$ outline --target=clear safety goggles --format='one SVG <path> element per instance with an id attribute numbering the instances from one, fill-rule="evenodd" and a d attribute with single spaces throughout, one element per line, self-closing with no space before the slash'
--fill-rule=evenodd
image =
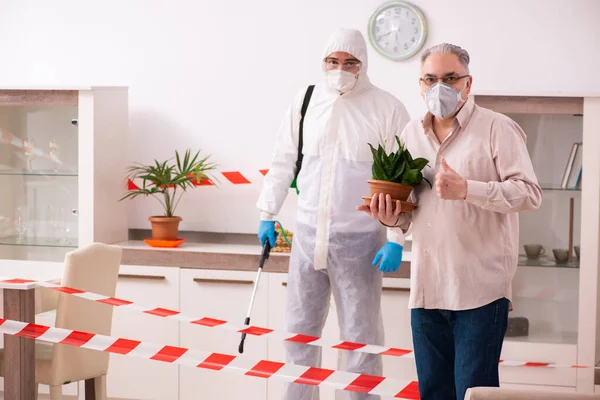
<path id="1" fill-rule="evenodd" d="M 348 60 L 341 64 L 338 60 L 327 59 L 323 61 L 323 66 L 326 71 L 339 69 L 350 72 L 357 72 L 361 70 L 362 64 L 360 61 Z"/>

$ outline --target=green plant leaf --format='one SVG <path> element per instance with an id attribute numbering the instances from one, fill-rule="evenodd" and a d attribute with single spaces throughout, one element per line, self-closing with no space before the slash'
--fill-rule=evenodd
<path id="1" fill-rule="evenodd" d="M 423 177 L 421 171 L 417 169 L 407 168 L 404 173 L 402 177 L 401 183 L 404 185 L 409 186 L 416 186 L 421 183 Z"/>
<path id="2" fill-rule="evenodd" d="M 379 160 L 384 160 L 382 159 L 386 156 L 385 151 L 381 145 L 381 143 L 378 147 L 377 152 L 377 156 Z"/>
<path id="3" fill-rule="evenodd" d="M 386 176 L 385 172 L 378 163 L 374 163 L 372 169 L 372 171 L 373 179 L 378 180 L 382 180 L 382 181 L 386 180 Z"/>
<path id="4" fill-rule="evenodd" d="M 182 168 L 180 157 L 178 152 L 176 150 L 175 154 L 176 152 L 176 163 L 179 170 L 183 169 Z"/>
<path id="5" fill-rule="evenodd" d="M 383 161 L 382 157 L 379 156 L 383 153 L 379 149 L 375 152 L 376 156 L 374 159 L 372 171 L 373 173 L 373 178 L 377 180 L 387 180 L 387 175 Z"/>
<path id="6" fill-rule="evenodd" d="M 392 162 L 393 161 L 390 157 L 384 156 L 381 160 L 381 164 L 383 165 L 386 177 L 390 177 L 391 176 L 393 172 L 394 166 Z"/>
<path id="7" fill-rule="evenodd" d="M 167 216 L 173 216 L 180 199 L 187 189 L 195 188 L 194 180 L 200 182 L 205 179 L 214 183 L 218 180 L 211 176 L 209 172 L 217 168 L 217 164 L 209 162 L 210 155 L 200 159 L 200 150 L 192 156 L 191 149 L 187 149 L 182 157 L 179 152 L 175 150 L 175 164 L 171 159 L 159 162 L 156 158 L 149 166 L 137 163 L 127 168 L 128 178 L 132 180 L 141 179 L 142 183 L 140 188 L 128 192 L 119 200 L 131 199 L 141 195 L 146 196 L 152 195 L 161 203 Z"/>
<path id="8" fill-rule="evenodd" d="M 421 158 L 413 159 L 412 155 L 402 143 L 398 135 L 395 138 L 398 145 L 398 151 L 387 154 L 380 143 L 376 150 L 370 143 L 369 146 L 373 157 L 372 170 L 373 179 L 400 183 L 409 186 L 416 186 L 424 179 L 421 170 L 428 165 L 428 160 Z M 431 187 L 431 183 L 427 181 Z"/>
<path id="9" fill-rule="evenodd" d="M 391 177 L 390 181 L 395 182 L 399 182 L 406 169 L 406 161 L 402 158 L 399 162 L 399 166 L 396 170 L 394 175 Z"/>
<path id="10" fill-rule="evenodd" d="M 413 168 L 413 166 L 412 166 L 414 161 L 412 157 L 412 156 L 408 150 L 409 149 L 405 149 L 404 152 L 403 152 L 407 162 L 410 167 Z"/>
<path id="11" fill-rule="evenodd" d="M 373 158 L 374 160 L 378 158 L 378 155 L 376 150 L 369 142 L 368 144 L 372 153 Z"/>
<path id="12" fill-rule="evenodd" d="M 416 169 L 421 170 L 427 165 L 429 161 L 427 159 L 423 158 L 416 158 L 418 159 L 414 159 L 411 165 L 411 168 L 415 168 Z"/>
<path id="13" fill-rule="evenodd" d="M 404 152 L 404 148 L 399 137 L 399 136 L 396 135 L 395 138 L 398 145 L 399 151 L 401 153 L 403 153 Z"/>
<path id="14" fill-rule="evenodd" d="M 388 176 L 386 171 L 382 164 L 381 160 L 377 160 L 377 161 L 373 163 L 374 179 L 379 180 L 387 181 L 388 180 Z"/>
<path id="15" fill-rule="evenodd" d="M 399 149 L 396 153 L 392 153 L 393 158 L 396 165 L 399 165 L 400 161 L 404 159 L 403 154 L 403 152 Z"/>

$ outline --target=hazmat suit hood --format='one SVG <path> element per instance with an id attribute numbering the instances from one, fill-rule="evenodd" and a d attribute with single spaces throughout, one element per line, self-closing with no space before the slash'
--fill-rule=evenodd
<path id="1" fill-rule="evenodd" d="M 367 75 L 368 65 L 367 44 L 361 32 L 354 29 L 348 29 L 342 28 L 334 32 L 330 37 L 322 55 L 322 60 L 323 60 L 334 52 L 345 52 L 350 54 L 356 58 L 362 63 L 361 68 L 358 74 L 358 81 L 354 88 L 347 93 L 360 91 L 370 85 L 370 82 Z"/>

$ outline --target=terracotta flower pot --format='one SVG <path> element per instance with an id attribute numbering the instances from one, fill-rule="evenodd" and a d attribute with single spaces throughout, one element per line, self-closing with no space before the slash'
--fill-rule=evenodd
<path id="1" fill-rule="evenodd" d="M 152 238 L 158 240 L 176 240 L 178 235 L 178 230 L 179 224 L 182 219 L 181 217 L 152 216 L 148 218 L 152 225 Z"/>
<path id="2" fill-rule="evenodd" d="M 375 194 L 390 194 L 393 200 L 407 201 L 408 198 L 413 189 L 413 186 L 406 186 L 399 183 L 385 181 L 375 180 L 369 180 L 368 182 L 370 189 L 371 197 Z"/>

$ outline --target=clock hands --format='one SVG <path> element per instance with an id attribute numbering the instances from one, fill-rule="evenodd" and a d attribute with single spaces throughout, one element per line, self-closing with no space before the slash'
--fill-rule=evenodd
<path id="1" fill-rule="evenodd" d="M 369 24 L 369 34 L 371 43 L 380 54 L 392 60 L 402 60 L 413 56 L 423 45 L 426 35 L 426 21 L 424 16 L 418 8 L 404 0 L 397 0 L 390 5 L 385 3 L 372 14 Z"/>
<path id="2" fill-rule="evenodd" d="M 384 38 L 395 32 L 395 31 L 391 30 L 393 31 L 391 31 L 387 33 L 377 37 L 377 41 L 381 41 Z"/>

